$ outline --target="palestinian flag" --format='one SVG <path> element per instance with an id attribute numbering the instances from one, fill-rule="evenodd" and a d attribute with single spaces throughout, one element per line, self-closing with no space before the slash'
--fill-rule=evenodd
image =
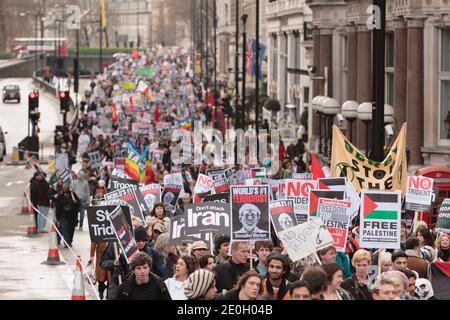
<path id="1" fill-rule="evenodd" d="M 434 297 L 441 300 L 450 300 L 450 262 L 435 262 L 430 265 L 430 279 L 434 293 Z"/>
<path id="2" fill-rule="evenodd" d="M 324 190 L 332 190 L 345 191 L 346 189 L 346 178 L 325 178 L 321 179 L 318 179 L 319 189 Z"/>
<path id="3" fill-rule="evenodd" d="M 334 199 L 340 200 L 344 200 L 345 195 L 345 191 L 325 190 L 310 190 L 309 212 L 309 215 L 315 217 L 317 216 L 317 213 L 319 198 Z"/>
<path id="4" fill-rule="evenodd" d="M 381 193 L 364 193 L 363 204 L 363 211 L 364 219 L 373 220 L 397 220 L 399 212 L 397 208 L 400 202 L 400 195 L 395 193 Z"/>

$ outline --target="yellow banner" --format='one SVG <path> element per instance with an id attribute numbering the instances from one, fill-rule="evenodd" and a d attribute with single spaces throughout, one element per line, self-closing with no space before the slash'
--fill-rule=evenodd
<path id="1" fill-rule="evenodd" d="M 339 129 L 335 125 L 333 128 L 333 137 L 331 167 L 331 173 L 332 177 L 347 177 L 352 183 L 358 193 L 363 189 L 392 190 L 400 190 L 403 196 L 406 193 L 408 176 L 407 170 L 406 149 L 406 138 L 407 124 L 405 123 L 385 160 L 380 163 L 366 158 L 354 145 L 349 142 Z"/>
<path id="2" fill-rule="evenodd" d="M 107 26 L 107 21 L 105 9 L 105 0 L 101 0 L 101 13 L 102 25 L 102 29 L 105 29 Z"/>

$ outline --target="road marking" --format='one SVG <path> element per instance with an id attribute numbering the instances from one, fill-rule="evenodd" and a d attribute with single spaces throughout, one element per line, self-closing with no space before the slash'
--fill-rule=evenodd
<path id="1" fill-rule="evenodd" d="M 24 184 L 25 182 L 20 180 L 20 181 L 9 182 L 7 183 L 6 184 L 7 187 L 10 187 L 14 184 Z"/>

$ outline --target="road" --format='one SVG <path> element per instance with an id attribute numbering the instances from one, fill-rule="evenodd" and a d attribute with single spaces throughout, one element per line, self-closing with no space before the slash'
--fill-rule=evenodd
<path id="1" fill-rule="evenodd" d="M 3 104 L 0 100 L 0 124 L 6 132 L 7 158 L 0 165 L 0 271 L 2 278 L 0 285 L 0 299 L 48 300 L 52 299 L 63 300 L 71 298 L 73 284 L 76 255 L 80 255 L 84 267 L 89 259 L 90 238 L 87 229 L 87 221 L 84 225 L 85 230 L 76 230 L 72 249 L 74 254 L 68 249 L 60 249 L 60 258 L 67 264 L 60 266 L 49 266 L 40 264 L 47 259 L 49 244 L 49 234 L 43 234 L 35 238 L 25 237 L 29 221 L 29 215 L 19 215 L 22 205 L 24 189 L 34 173 L 23 166 L 6 166 L 6 160 L 10 159 L 12 147 L 17 145 L 27 134 L 28 93 L 34 89 L 31 79 L 0 79 L 0 87 L 6 84 L 18 84 L 21 89 L 22 100 L 20 104 L 10 103 Z M 41 129 L 40 141 L 45 147 L 44 154 L 45 158 L 54 153 L 53 138 L 55 126 L 62 123 L 62 117 L 59 113 L 59 102 L 55 97 L 43 93 L 40 95 Z M 86 299 L 96 299 L 95 294 L 85 281 Z M 53 212 L 49 213 L 51 221 Z M 50 223 L 46 226 L 50 230 Z M 42 168 L 47 171 L 46 166 Z"/>

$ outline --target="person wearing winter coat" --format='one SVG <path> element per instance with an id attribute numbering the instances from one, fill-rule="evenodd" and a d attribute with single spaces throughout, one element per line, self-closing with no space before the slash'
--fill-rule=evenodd
<path id="1" fill-rule="evenodd" d="M 65 246 L 71 248 L 75 229 L 77 222 L 80 201 L 78 197 L 74 192 L 70 190 L 70 186 L 69 183 L 64 183 L 63 189 L 60 193 L 56 195 L 57 202 L 60 207 L 60 215 L 59 220 L 60 222 L 61 232 L 66 243 Z"/>
<path id="2" fill-rule="evenodd" d="M 37 230 L 39 233 L 43 233 L 47 232 L 45 229 L 47 221 L 46 218 L 48 214 L 50 207 L 50 199 L 48 194 L 50 190 L 50 186 L 45 178 L 45 173 L 36 173 L 33 178 L 30 184 L 30 197 L 31 202 L 35 208 L 39 211 L 35 213 L 35 215 Z"/>
<path id="3" fill-rule="evenodd" d="M 117 291 L 116 300 L 172 300 L 165 284 L 157 275 L 151 272 L 152 258 L 144 252 L 136 252 L 132 259 L 130 266 L 132 273 L 119 287 Z"/>
<path id="4" fill-rule="evenodd" d="M 83 174 L 81 174 L 78 176 L 74 174 L 75 178 L 76 178 L 72 183 L 71 188 L 77 195 L 80 200 L 79 213 L 79 227 L 81 231 L 83 227 L 83 225 L 85 212 L 86 208 L 89 204 L 90 200 L 90 192 L 89 183 L 87 179 L 87 175 Z"/>
<path id="5" fill-rule="evenodd" d="M 225 293 L 217 296 L 216 300 L 227 300 L 231 301 L 244 300 L 256 300 L 261 299 L 261 295 L 263 294 L 262 278 L 255 270 L 250 270 L 242 275 L 237 284 L 236 287 Z"/>

